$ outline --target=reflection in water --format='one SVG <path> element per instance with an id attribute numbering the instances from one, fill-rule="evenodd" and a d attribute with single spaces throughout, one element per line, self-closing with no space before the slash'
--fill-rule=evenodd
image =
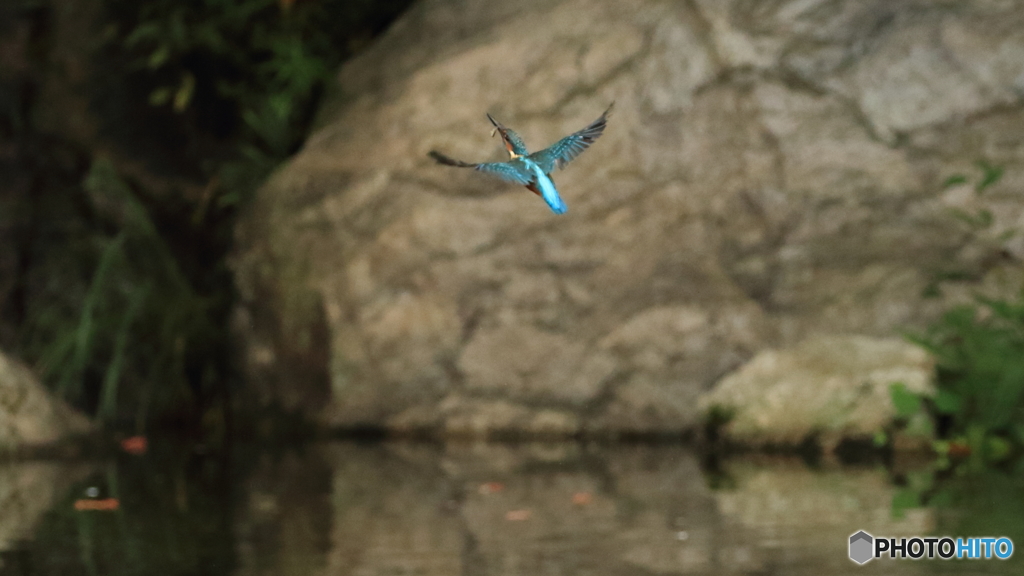
<path id="1" fill-rule="evenodd" d="M 0 465 L 0 572 L 3 572 L 5 552 L 13 550 L 23 541 L 31 537 L 41 518 L 54 505 L 55 499 L 67 491 L 72 482 L 88 473 L 87 469 L 80 465 L 69 465 L 47 462 L 13 462 Z"/>
<path id="2" fill-rule="evenodd" d="M 277 453 L 241 449 L 226 458 L 167 448 L 97 466 L 98 472 L 79 482 L 40 519 L 8 514 L 10 498 L 1 500 L 0 534 L 16 534 L 0 543 L 0 575 L 191 574 L 370 576 L 740 574 L 909 574 L 943 572 L 1018 573 L 1017 562 L 874 561 L 859 567 L 847 559 L 847 536 L 860 529 L 886 536 L 957 532 L 957 523 L 970 527 L 971 535 L 1008 534 L 1019 544 L 1024 506 L 991 507 L 993 500 L 1023 502 L 1020 482 L 1004 479 L 985 487 L 960 486 L 964 508 L 916 508 L 894 517 L 891 504 L 897 491 L 884 468 L 811 469 L 795 461 L 741 459 L 727 463 L 713 490 L 693 451 L 679 446 L 592 446 L 577 444 L 373 444 L 331 443 Z M 121 506 L 111 511 L 76 511 L 73 503 L 87 493 L 96 498 L 115 498 Z M 35 476 L 24 493 L 58 490 L 61 475 Z M 0 498 L 27 481 L 11 480 L 12 466 L 0 467 Z M 969 511 L 988 510 L 996 525 Z M 997 491 L 978 503 L 979 488 Z"/>

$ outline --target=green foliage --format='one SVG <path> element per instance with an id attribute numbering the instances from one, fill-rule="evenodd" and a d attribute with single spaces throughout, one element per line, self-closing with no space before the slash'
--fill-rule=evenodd
<path id="1" fill-rule="evenodd" d="M 304 113 L 341 55 L 322 22 L 327 21 L 323 2 L 302 2 L 287 10 L 275 0 L 204 0 L 185 2 L 165 0 L 142 2 L 111 0 L 111 5 L 122 18 L 126 33 L 118 39 L 137 70 L 144 71 L 152 86 L 148 101 L 155 106 L 168 106 L 179 114 L 203 102 L 195 102 L 197 90 L 209 98 L 228 102 L 231 116 L 237 152 L 205 168 L 221 178 L 220 204 L 235 204 L 249 194 L 275 164 L 292 152 L 304 135 Z"/>
<path id="2" fill-rule="evenodd" d="M 890 393 L 892 402 L 898 417 L 905 418 L 909 418 L 920 411 L 922 404 L 921 397 L 917 394 L 909 390 L 903 382 L 897 382 L 890 385 Z"/>
<path id="3" fill-rule="evenodd" d="M 929 417 L 942 436 L 935 446 L 941 465 L 949 466 L 953 459 L 968 457 L 975 468 L 1010 458 L 1024 449 L 1024 290 L 1016 299 L 1011 301 L 979 297 L 974 305 L 957 307 L 949 311 L 923 334 L 914 335 L 909 338 L 932 353 L 937 361 L 937 390 L 933 397 L 921 397 L 897 382 L 890 387 L 891 399 L 899 417 L 909 424 Z M 1012 229 L 997 237 L 981 235 L 992 226 L 994 219 L 990 211 L 981 209 L 974 213 L 954 210 L 951 215 L 969 228 L 975 236 L 974 240 L 1001 250 L 1002 241 L 1018 232 Z M 981 172 L 973 189 L 979 195 L 997 183 L 1003 175 L 1003 169 L 981 161 L 976 164 Z M 963 280 L 973 275 L 945 272 L 939 273 L 925 295 L 938 294 L 938 283 L 945 280 Z M 945 187 L 966 184 L 971 180 L 965 175 L 954 175 L 945 181 Z"/>
<path id="4" fill-rule="evenodd" d="M 219 335 L 218 327 L 213 324 L 207 300 L 195 291 L 138 198 L 107 161 L 95 160 L 83 184 L 97 211 L 117 221 L 117 231 L 109 235 L 95 235 L 92 240 L 97 262 L 76 319 L 35 313 L 42 320 L 29 325 L 28 346 L 50 381 L 55 382 L 59 393 L 79 405 L 86 399 L 85 383 L 91 378 L 101 383 L 96 416 L 107 422 L 132 416 L 137 427 L 142 428 L 151 405 L 162 410 L 192 396 L 186 376 L 186 351 L 206 346 Z M 126 378 L 133 386 L 121 387 Z"/>
<path id="5" fill-rule="evenodd" d="M 982 176 L 975 188 L 976 192 L 980 193 L 991 186 L 995 184 L 1001 179 L 1004 172 L 1004 168 L 1000 166 L 993 166 L 982 160 L 977 163 L 978 168 L 982 171 Z"/>
<path id="6" fill-rule="evenodd" d="M 1016 302 L 1009 302 L 979 298 L 979 307 L 967 306 L 957 307 L 946 314 L 941 322 L 917 341 L 937 356 L 941 395 L 934 405 L 939 414 L 951 416 L 957 424 L 954 428 L 955 432 L 966 433 L 969 422 L 979 426 L 986 432 L 1009 433 L 1009 426 L 1024 413 L 1024 406 L 1021 401 L 1024 394 L 1024 292 Z"/>
<path id="7" fill-rule="evenodd" d="M 182 113 L 194 108 L 217 111 L 219 124 L 229 126 L 227 137 L 234 143 L 234 152 L 208 163 L 204 168 L 220 182 L 218 205 L 234 205 L 246 198 L 271 169 L 300 146 L 312 115 L 313 104 L 340 61 L 408 4 L 410 0 L 148 0 L 108 0 L 108 6 L 121 32 L 113 37 L 135 70 L 143 74 L 149 87 L 148 103 Z"/>
<path id="8" fill-rule="evenodd" d="M 938 421 L 945 423 L 945 443 L 938 446 L 940 455 L 949 455 L 949 442 L 962 447 L 974 457 L 990 462 L 1005 460 L 1024 446 L 1024 292 L 1014 301 L 1007 301 L 979 298 L 977 306 L 961 306 L 948 311 L 940 321 L 925 333 L 910 338 L 934 355 L 937 361 L 937 394 L 932 398 L 919 398 L 898 384 L 891 387 L 892 400 L 902 418 L 912 418 L 917 412 L 926 410 Z"/>
<path id="9" fill-rule="evenodd" d="M 1002 177 L 1004 173 L 1004 168 L 1000 166 L 994 166 L 983 160 L 974 163 L 981 173 L 975 188 L 976 193 L 981 193 L 988 188 L 996 184 Z M 969 176 L 962 174 L 954 174 L 946 179 L 941 188 L 948 188 L 969 182 Z"/>
<path id="10" fill-rule="evenodd" d="M 959 221 L 966 225 L 968 229 L 976 233 L 989 229 L 994 222 L 994 217 L 991 211 L 983 208 L 973 213 L 952 207 L 950 214 Z M 993 166 L 984 161 L 980 161 L 975 164 L 979 168 L 980 174 L 974 187 L 974 193 L 980 196 L 989 188 L 998 183 L 1002 179 L 1004 168 Z M 967 183 L 971 180 L 965 175 L 957 174 L 948 178 L 943 185 L 943 189 Z"/>
<path id="11" fill-rule="evenodd" d="M 1018 234 L 1019 230 L 1011 228 L 998 231 L 994 229 L 995 217 L 991 210 L 982 207 L 971 210 L 956 208 L 949 208 L 948 213 L 959 225 L 960 229 L 968 233 L 971 240 L 992 256 L 991 261 L 998 261 L 998 255 L 1002 253 L 1005 242 Z M 934 271 L 932 281 L 922 290 L 922 296 L 927 298 L 938 297 L 941 293 L 940 284 L 945 281 L 956 281 L 977 279 L 979 271 L 953 268 Z M 1005 170 L 1001 167 L 993 166 L 984 161 L 980 161 L 975 164 L 979 170 L 973 189 L 975 201 L 979 201 L 985 192 L 1000 181 Z M 953 174 L 942 183 L 942 189 L 968 184 L 973 179 L 963 174 Z"/>

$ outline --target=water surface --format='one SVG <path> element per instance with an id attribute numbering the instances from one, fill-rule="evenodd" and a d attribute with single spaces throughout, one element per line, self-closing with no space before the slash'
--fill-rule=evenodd
<path id="1" fill-rule="evenodd" d="M 1021 553 L 1009 561 L 873 561 L 861 567 L 848 560 L 847 537 L 860 529 L 878 535 L 1007 535 L 1024 544 L 1024 489 L 1014 473 L 991 471 L 936 481 L 927 470 L 895 473 L 883 466 L 809 465 L 796 457 L 737 457 L 709 471 L 696 453 L 684 446 L 667 445 L 350 443 L 336 442 L 271 451 L 246 446 L 227 453 L 208 453 L 193 447 L 157 444 L 141 457 L 125 454 L 95 462 L 27 462 L 0 464 L 0 576 L 180 574 L 409 576 L 458 575 L 517 576 L 693 575 L 999 574 L 1022 574 Z M 81 500 L 116 502 L 116 510 L 81 510 Z M 936 505 L 915 507 L 920 499 Z"/>

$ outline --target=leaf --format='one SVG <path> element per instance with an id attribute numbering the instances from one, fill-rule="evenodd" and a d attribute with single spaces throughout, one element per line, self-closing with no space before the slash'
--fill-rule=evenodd
<path id="1" fill-rule="evenodd" d="M 993 221 L 992 213 L 986 209 L 979 210 L 975 215 L 958 208 L 952 208 L 948 210 L 953 217 L 965 223 L 970 227 L 974 229 L 984 229 L 990 226 Z"/>
<path id="2" fill-rule="evenodd" d="M 188 29 L 185 23 L 185 16 L 182 8 L 176 10 L 170 15 L 169 26 L 170 24 L 169 36 L 175 45 L 179 47 L 186 45 L 188 37 Z"/>
<path id="3" fill-rule="evenodd" d="M 183 77 L 180 85 L 174 96 L 173 109 L 179 113 L 185 110 L 191 100 L 195 86 L 195 77 L 190 73 L 186 73 Z"/>
<path id="4" fill-rule="evenodd" d="M 1016 408 L 1020 405 L 1021 399 L 1024 392 L 1024 363 L 1020 360 L 1011 364 L 1008 358 L 1003 357 L 1001 365 L 995 372 L 999 375 L 983 390 L 986 396 L 985 409 L 982 415 L 982 422 L 989 430 L 1002 428 L 1010 423 Z"/>
<path id="5" fill-rule="evenodd" d="M 988 436 L 986 444 L 986 449 L 985 453 L 987 458 L 991 461 L 996 462 L 1004 460 L 1009 456 L 1012 450 L 1011 444 L 1005 439 L 999 436 Z"/>
<path id="6" fill-rule="evenodd" d="M 1005 242 L 1015 237 L 1019 232 L 1019 231 L 1011 228 L 1006 230 L 997 236 L 997 241 L 1001 242 Z"/>
<path id="7" fill-rule="evenodd" d="M 945 180 L 942 186 L 943 189 L 947 189 L 967 182 L 967 176 L 960 174 L 954 174 Z"/>
<path id="8" fill-rule="evenodd" d="M 982 170 L 983 174 L 981 181 L 976 185 L 976 191 L 980 193 L 989 187 L 997 183 L 1001 178 L 1004 172 L 1004 168 L 990 165 L 986 161 L 982 160 L 977 162 L 977 166 Z"/>
<path id="9" fill-rule="evenodd" d="M 942 294 L 942 292 L 938 281 L 932 281 L 925 286 L 921 291 L 920 296 L 923 299 L 930 299 L 940 297 Z"/>
<path id="10" fill-rule="evenodd" d="M 155 22 L 146 22 L 137 27 L 125 38 L 124 43 L 126 47 L 131 47 L 139 43 L 144 40 L 158 37 L 160 34 L 160 26 Z"/>
<path id="11" fill-rule="evenodd" d="M 934 402 L 937 413 L 949 415 L 959 411 L 961 407 L 961 399 L 957 394 L 945 389 L 940 389 L 934 397 Z"/>
<path id="12" fill-rule="evenodd" d="M 991 211 L 987 209 L 982 209 L 977 212 L 976 217 L 978 221 L 981 228 L 988 228 L 992 224 L 994 220 L 993 215 Z"/>
<path id="13" fill-rule="evenodd" d="M 149 94 L 149 104 L 153 106 L 161 106 L 165 104 L 170 100 L 171 94 L 171 90 L 166 87 L 160 87 Z"/>
<path id="14" fill-rule="evenodd" d="M 147 66 L 151 69 L 156 69 L 168 61 L 170 54 L 170 48 L 165 44 L 161 44 L 158 48 L 151 53 L 147 62 Z"/>
<path id="15" fill-rule="evenodd" d="M 133 294 L 115 338 L 113 355 L 107 368 L 102 388 L 101 401 L 97 411 L 97 416 L 104 421 L 112 421 L 116 415 L 116 406 L 118 394 L 118 387 L 126 358 L 125 350 L 126 350 L 131 327 L 136 319 L 149 291 L 148 285 Z"/>
<path id="16" fill-rule="evenodd" d="M 287 93 L 279 93 L 271 96 L 267 101 L 269 109 L 277 119 L 285 120 L 290 115 L 293 105 L 292 99 Z"/>
<path id="17" fill-rule="evenodd" d="M 70 363 L 64 369 L 58 388 L 65 395 L 73 386 L 75 394 L 80 393 L 82 384 L 81 377 L 91 357 L 97 335 L 96 323 L 97 309 L 100 305 L 103 291 L 107 284 L 107 278 L 116 259 L 122 256 L 122 248 L 124 240 L 123 233 L 107 244 L 92 278 L 75 331 L 75 344 Z"/>
<path id="18" fill-rule="evenodd" d="M 1024 303 L 1016 303 L 982 297 L 978 297 L 977 301 L 988 308 L 999 317 L 1012 323 L 1024 325 Z"/>
<path id="19" fill-rule="evenodd" d="M 906 473 L 907 483 L 907 487 L 911 489 L 918 494 L 922 494 L 931 490 L 935 482 L 935 475 L 933 471 L 929 469 L 923 469 L 921 470 L 911 471 Z"/>
<path id="20" fill-rule="evenodd" d="M 908 418 L 904 432 L 908 437 L 920 437 L 929 439 L 934 438 L 935 434 L 934 424 L 932 418 L 924 410 L 920 410 Z"/>
<path id="21" fill-rule="evenodd" d="M 947 508 L 953 505 L 953 494 L 950 488 L 946 487 L 937 491 L 927 500 L 930 507 L 941 508 Z"/>
<path id="22" fill-rule="evenodd" d="M 963 222 L 972 227 L 975 227 L 976 222 L 973 216 L 967 212 L 961 209 L 957 208 L 951 208 L 949 211 L 952 216 L 957 219 Z"/>
<path id="23" fill-rule="evenodd" d="M 891 502 L 891 514 L 894 519 L 902 519 L 905 515 L 905 511 L 909 509 L 917 508 L 921 506 L 921 499 L 920 495 L 916 490 L 909 488 L 902 488 L 894 493 Z"/>
<path id="24" fill-rule="evenodd" d="M 909 390 L 903 382 L 895 382 L 890 385 L 890 396 L 895 410 L 898 417 L 904 418 L 908 418 L 919 412 L 921 408 L 921 400 L 919 395 Z"/>
<path id="25" fill-rule="evenodd" d="M 873 434 L 872 441 L 873 446 L 877 448 L 881 448 L 887 445 L 889 440 L 888 435 L 884 430 L 878 430 Z"/>

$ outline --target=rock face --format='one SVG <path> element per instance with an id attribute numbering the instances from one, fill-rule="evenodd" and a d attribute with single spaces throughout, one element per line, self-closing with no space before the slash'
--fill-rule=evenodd
<path id="1" fill-rule="evenodd" d="M 740 1 L 683 2 L 590 0 L 499 2 L 426 0 L 416 5 L 373 47 L 346 66 L 305 148 L 264 187 L 239 228 L 235 267 L 244 303 L 236 318 L 256 396 L 343 426 L 370 425 L 477 433 L 499 430 L 568 433 L 582 431 L 678 431 L 698 424 L 697 396 L 763 349 L 789 347 L 821 334 L 888 337 L 926 322 L 973 290 L 1017 290 L 1021 276 L 1008 272 L 1024 255 L 1024 200 L 1019 193 L 1024 182 L 1024 7 L 993 2 L 782 1 L 755 7 Z M 617 104 L 604 137 L 555 178 L 570 211 L 558 218 L 526 190 L 468 171 L 435 165 L 425 154 L 433 148 L 467 160 L 497 160 L 502 153 L 483 114 L 489 111 L 538 149 L 592 121 L 613 99 Z M 978 193 L 978 159 L 1006 168 L 1002 180 Z M 992 224 L 970 226 L 962 216 L 991 212 Z M 969 177 L 962 184 L 945 185 L 957 173 Z"/>
<path id="2" fill-rule="evenodd" d="M 52 397 L 27 367 L 0 353 L 0 451 L 18 448 L 44 445 L 53 443 L 72 435 L 86 433 L 92 428 L 87 418 L 72 409 L 63 402 Z"/>

